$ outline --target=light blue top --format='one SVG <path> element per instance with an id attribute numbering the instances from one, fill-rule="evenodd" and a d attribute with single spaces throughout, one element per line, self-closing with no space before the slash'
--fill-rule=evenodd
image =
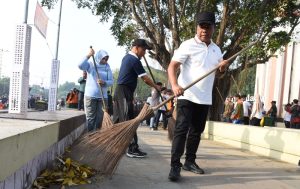
<path id="1" fill-rule="evenodd" d="M 99 86 L 97 83 L 97 76 L 96 71 L 94 67 L 94 65 L 92 61 L 88 61 L 88 58 L 84 58 L 78 65 L 79 69 L 83 70 L 87 72 L 87 77 L 85 91 L 85 96 L 96 98 L 102 98 L 100 91 Z M 108 56 L 107 52 L 103 50 L 99 50 L 96 54 L 95 57 L 96 65 L 98 73 L 99 73 L 100 79 L 105 81 L 105 85 L 103 86 L 102 87 L 104 98 L 107 98 L 107 91 L 108 87 L 113 85 L 113 75 L 110 67 L 108 63 L 102 64 L 100 62 L 103 57 Z"/>

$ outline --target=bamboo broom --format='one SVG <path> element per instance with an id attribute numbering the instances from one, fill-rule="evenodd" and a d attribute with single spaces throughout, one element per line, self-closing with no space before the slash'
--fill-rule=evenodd
<path id="1" fill-rule="evenodd" d="M 173 96 L 154 107 L 150 108 L 146 103 L 137 117 L 131 120 L 115 124 L 113 126 L 106 129 L 97 131 L 96 133 L 88 137 L 85 137 L 77 146 L 81 146 L 81 150 L 83 149 L 88 156 L 82 159 L 83 163 L 85 163 L 96 169 L 100 173 L 108 176 L 112 176 L 117 167 L 120 160 L 124 154 L 130 143 L 141 121 L 142 121 L 153 115 L 153 112 L 159 108 L 164 105 L 169 101 L 175 98 L 174 94 Z M 221 66 L 217 66 L 191 83 L 187 86 L 183 88 L 184 92 L 186 90 L 201 80 L 217 70 Z M 257 42 L 251 44 L 234 55 L 227 60 L 230 61 L 237 56 L 248 49 Z"/>

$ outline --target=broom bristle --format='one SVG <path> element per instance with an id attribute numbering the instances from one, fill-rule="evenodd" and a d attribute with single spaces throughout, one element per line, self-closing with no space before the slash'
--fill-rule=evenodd
<path id="1" fill-rule="evenodd" d="M 102 129 L 100 130 L 106 129 L 112 127 L 113 127 L 113 123 L 110 116 L 107 111 L 104 111 L 103 117 L 102 124 L 100 128 Z"/>
<path id="2" fill-rule="evenodd" d="M 168 120 L 168 126 L 167 124 L 168 132 L 168 138 L 171 142 L 173 140 L 175 127 L 176 121 L 176 115 L 177 117 L 176 112 L 176 108 L 174 108 L 172 115 Z"/>
<path id="3" fill-rule="evenodd" d="M 121 123 L 115 124 L 111 127 L 101 130 L 85 136 L 74 148 L 83 150 L 86 155 L 80 159 L 80 162 L 87 164 L 97 170 L 102 174 L 111 176 L 114 172 L 119 162 L 129 145 L 141 121 L 142 121 L 148 116 L 153 114 L 153 110 L 148 106 L 150 105 L 145 104 L 138 116 L 134 119 L 126 121 Z"/>

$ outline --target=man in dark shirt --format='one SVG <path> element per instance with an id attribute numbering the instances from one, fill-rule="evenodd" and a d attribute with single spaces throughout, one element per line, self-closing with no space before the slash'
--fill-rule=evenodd
<path id="1" fill-rule="evenodd" d="M 146 40 L 142 39 L 137 39 L 133 42 L 131 51 L 123 57 L 122 62 L 120 69 L 116 87 L 114 95 L 114 103 L 113 122 L 117 123 L 132 119 L 134 118 L 134 92 L 136 88 L 137 84 L 137 77 L 141 78 L 146 84 L 157 89 L 158 89 L 157 85 L 148 77 L 144 69 L 140 60 L 145 54 L 147 49 L 151 50 L 151 46 Z M 134 137 L 128 149 L 127 154 L 128 157 L 138 157 L 140 158 L 145 157 L 146 153 L 139 150 L 137 134 L 135 133 Z"/>
<path id="2" fill-rule="evenodd" d="M 78 83 L 80 84 L 79 90 L 78 101 L 78 110 L 84 110 L 84 96 L 86 81 L 87 76 L 87 72 L 85 71 L 83 71 L 83 76 L 78 79 Z"/>

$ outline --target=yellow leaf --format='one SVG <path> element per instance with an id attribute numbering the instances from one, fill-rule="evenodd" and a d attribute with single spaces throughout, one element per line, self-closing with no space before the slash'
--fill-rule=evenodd
<path id="1" fill-rule="evenodd" d="M 63 185 L 69 184 L 68 183 L 70 179 L 71 178 L 65 178 L 62 184 Z"/>
<path id="2" fill-rule="evenodd" d="M 72 169 L 68 171 L 66 175 L 67 177 L 71 178 L 75 177 L 74 171 Z"/>
<path id="3" fill-rule="evenodd" d="M 83 178 L 87 178 L 88 176 L 86 172 L 83 172 L 82 175 Z"/>
<path id="4" fill-rule="evenodd" d="M 72 159 L 68 158 L 65 160 L 65 164 L 67 168 L 69 168 L 71 164 L 71 160 Z"/>
<path id="5" fill-rule="evenodd" d="M 47 170 L 43 170 L 45 171 L 41 174 L 41 177 L 46 177 L 50 175 L 52 173 L 50 171 L 46 169 Z"/>
<path id="6" fill-rule="evenodd" d="M 88 182 L 83 180 L 82 181 L 81 180 L 79 184 L 88 184 Z"/>
<path id="7" fill-rule="evenodd" d="M 75 184 L 71 178 L 68 183 L 68 186 L 77 185 L 76 182 Z"/>

